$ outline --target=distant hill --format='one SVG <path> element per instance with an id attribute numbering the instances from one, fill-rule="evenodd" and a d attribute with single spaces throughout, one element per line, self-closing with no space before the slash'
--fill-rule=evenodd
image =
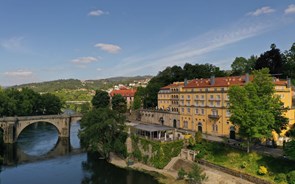
<path id="1" fill-rule="evenodd" d="M 107 89 L 115 85 L 120 84 L 129 85 L 127 84 L 132 83 L 135 81 L 146 80 L 144 79 L 152 78 L 152 76 L 136 76 L 134 77 L 116 77 L 103 79 L 93 80 L 89 80 L 67 79 L 63 79 L 52 81 L 43 82 L 37 83 L 31 83 L 13 86 L 9 87 L 12 88 L 26 88 L 24 87 L 30 88 L 37 92 L 53 92 L 67 89 L 68 90 L 86 89 L 89 90 L 103 89 Z"/>

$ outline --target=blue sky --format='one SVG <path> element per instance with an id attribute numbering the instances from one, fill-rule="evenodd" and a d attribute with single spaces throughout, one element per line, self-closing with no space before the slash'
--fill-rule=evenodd
<path id="1" fill-rule="evenodd" d="M 187 62 L 194 64 L 211 63 L 223 69 L 229 69 L 234 58 L 238 56 L 249 57 L 253 54 L 258 55 L 268 50 L 272 42 L 283 51 L 289 49 L 295 40 L 295 2 L 290 0 L 279 1 L 269 0 L 249 0 L 245 1 L 229 0 L 206 0 L 201 1 L 191 0 L 151 0 L 147 1 L 129 0 L 120 1 L 116 0 L 50 0 L 46 1 L 36 0 L 0 0 L 0 86 L 5 86 L 24 83 L 73 78 L 82 80 L 103 78 L 117 76 L 154 75 L 168 66 L 177 65 L 183 66 Z"/>

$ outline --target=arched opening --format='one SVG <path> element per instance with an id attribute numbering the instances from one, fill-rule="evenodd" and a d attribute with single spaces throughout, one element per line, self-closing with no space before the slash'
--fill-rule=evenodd
<path id="1" fill-rule="evenodd" d="M 173 121 L 173 127 L 176 128 L 177 128 L 177 120 L 175 118 Z"/>
<path id="2" fill-rule="evenodd" d="M 161 125 L 164 125 L 164 121 L 163 117 L 160 117 L 159 121 Z"/>
<path id="3" fill-rule="evenodd" d="M 235 139 L 235 134 L 236 128 L 233 126 L 231 126 L 230 129 L 230 139 Z"/>
<path id="4" fill-rule="evenodd" d="M 56 127 L 52 124 L 48 122 L 34 122 L 23 129 L 18 136 L 19 137 L 16 137 L 17 141 L 17 145 L 18 149 L 19 149 L 26 154 L 32 156 L 39 156 L 44 155 L 55 148 L 58 142 L 59 138 L 59 132 Z"/>
<path id="5" fill-rule="evenodd" d="M 198 132 L 202 132 L 202 123 L 200 121 L 198 124 Z"/>

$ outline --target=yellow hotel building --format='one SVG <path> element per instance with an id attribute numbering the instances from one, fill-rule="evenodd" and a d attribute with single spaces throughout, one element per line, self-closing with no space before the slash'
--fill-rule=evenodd
<path id="1" fill-rule="evenodd" d="M 185 130 L 196 131 L 201 131 L 201 132 L 217 136 L 224 136 L 232 138 L 235 138 L 236 127 L 229 121 L 230 115 L 229 108 L 229 99 L 227 93 L 230 86 L 235 85 L 243 85 L 252 80 L 252 76 L 246 75 L 242 76 L 222 77 L 215 78 L 214 76 L 208 79 L 195 79 L 183 82 L 176 82 L 160 89 L 158 96 L 158 109 L 163 110 L 176 115 L 180 118 L 177 127 Z M 288 117 L 290 126 L 295 123 L 295 117 L 294 103 L 291 98 L 295 95 L 291 85 L 291 80 L 284 80 L 274 79 L 276 94 L 280 96 L 281 100 L 284 104 L 284 106 L 290 108 L 285 115 Z"/>

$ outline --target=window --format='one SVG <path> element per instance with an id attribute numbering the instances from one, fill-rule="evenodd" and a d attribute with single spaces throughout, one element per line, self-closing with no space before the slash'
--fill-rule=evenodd
<path id="1" fill-rule="evenodd" d="M 195 112 L 197 114 L 199 114 L 199 109 L 196 109 Z"/>
<path id="2" fill-rule="evenodd" d="M 231 114 L 229 109 L 226 109 L 226 115 L 228 118 Z"/>
<path id="3" fill-rule="evenodd" d="M 181 108 L 181 111 L 184 112 L 184 108 Z"/>
<path id="4" fill-rule="evenodd" d="M 204 95 L 203 96 L 202 94 L 201 99 L 204 99 Z"/>
<path id="5" fill-rule="evenodd" d="M 201 104 L 202 107 L 204 107 L 204 101 L 202 101 Z"/>
<path id="6" fill-rule="evenodd" d="M 212 95 L 210 95 L 210 99 L 214 99 L 214 96 Z"/>
<path id="7" fill-rule="evenodd" d="M 205 113 L 204 114 L 204 109 L 201 109 L 201 114 L 204 115 Z"/>
<path id="8" fill-rule="evenodd" d="M 212 109 L 212 115 L 218 115 L 218 110 L 216 109 Z"/>
<path id="9" fill-rule="evenodd" d="M 190 108 L 187 108 L 187 112 L 190 113 Z"/>
<path id="10" fill-rule="evenodd" d="M 186 121 L 184 121 L 184 128 L 188 128 L 188 122 Z"/>
<path id="11" fill-rule="evenodd" d="M 197 95 L 194 97 L 197 99 L 200 97 Z"/>
<path id="12" fill-rule="evenodd" d="M 187 98 L 190 99 L 190 95 L 188 95 Z"/>
<path id="13" fill-rule="evenodd" d="M 217 95 L 217 98 L 215 99 L 220 100 L 220 95 Z"/>
<path id="14" fill-rule="evenodd" d="M 213 103 L 214 105 L 213 101 L 210 101 L 210 107 L 213 107 Z"/>
<path id="15" fill-rule="evenodd" d="M 188 101 L 187 104 L 187 106 L 190 106 L 190 101 Z"/>
<path id="16" fill-rule="evenodd" d="M 184 95 L 181 95 L 181 98 L 184 99 Z"/>
<path id="17" fill-rule="evenodd" d="M 195 102 L 195 105 L 198 106 L 198 102 L 199 101 Z"/>
<path id="18" fill-rule="evenodd" d="M 216 104 L 217 107 L 220 107 L 220 101 L 217 101 Z"/>

